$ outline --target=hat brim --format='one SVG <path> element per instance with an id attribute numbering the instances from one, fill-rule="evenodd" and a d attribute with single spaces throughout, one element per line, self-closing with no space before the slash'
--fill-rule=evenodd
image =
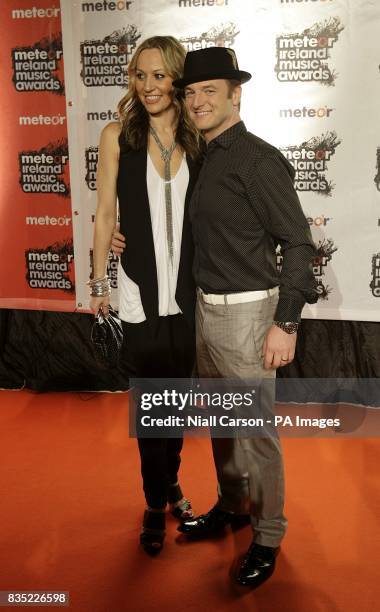
<path id="1" fill-rule="evenodd" d="M 187 78 L 178 79 L 173 81 L 173 85 L 178 88 L 182 89 L 191 84 L 211 80 L 223 79 L 230 80 L 236 80 L 243 84 L 249 81 L 253 77 L 249 72 L 238 70 L 228 72 L 225 71 L 221 72 L 216 72 L 216 71 L 190 76 Z"/>

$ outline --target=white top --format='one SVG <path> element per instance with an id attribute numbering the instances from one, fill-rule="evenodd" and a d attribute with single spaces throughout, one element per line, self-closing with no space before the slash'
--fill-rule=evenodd
<path id="1" fill-rule="evenodd" d="M 173 266 L 169 260 L 166 225 L 165 180 L 160 176 L 148 153 L 147 158 L 147 186 L 156 262 L 158 289 L 159 316 L 173 315 L 181 312 L 175 298 L 180 257 L 185 198 L 189 179 L 188 167 L 184 156 L 180 167 L 175 176 L 171 181 L 172 209 L 173 235 Z M 126 322 L 133 323 L 144 322 L 146 318 L 142 304 L 138 285 L 128 277 L 119 262 L 118 275 L 119 299 L 119 317 Z M 126 255 L 128 258 L 128 234 L 126 240 Z M 141 240 L 145 240 L 142 235 Z"/>

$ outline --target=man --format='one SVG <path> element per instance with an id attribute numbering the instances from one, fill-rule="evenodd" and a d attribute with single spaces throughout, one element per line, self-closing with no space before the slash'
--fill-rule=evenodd
<path id="1" fill-rule="evenodd" d="M 183 78 L 173 83 L 183 90 L 190 117 L 206 139 L 207 150 L 189 208 L 195 246 L 193 273 L 198 287 L 196 319 L 198 373 L 200 378 L 274 379 L 276 369 L 291 362 L 294 357 L 298 325 L 304 304 L 318 301 L 311 264 L 315 251 L 308 226 L 293 185 L 294 169 L 277 149 L 247 131 L 239 115 L 241 86 L 251 78 L 251 74 L 239 70 L 235 54 L 231 49 L 216 47 L 187 53 Z M 284 485 L 281 448 L 277 435 L 246 437 L 238 435 L 231 439 L 212 438 L 213 451 L 218 480 L 219 501 L 209 512 L 181 525 L 178 529 L 190 537 L 204 537 L 221 531 L 243 512 L 247 498 L 250 502 L 250 517 L 254 534 L 253 541 L 240 567 L 237 578 L 240 584 L 257 587 L 273 573 L 277 554 L 288 524 L 283 513 Z M 282 249 L 283 261 L 281 275 L 277 274 L 275 249 L 279 243 Z M 263 394 L 265 408 L 271 410 L 275 394 L 270 390 Z"/>

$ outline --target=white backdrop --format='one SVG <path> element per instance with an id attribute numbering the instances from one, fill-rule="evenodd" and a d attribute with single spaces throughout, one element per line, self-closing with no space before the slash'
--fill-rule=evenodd
<path id="1" fill-rule="evenodd" d="M 135 47 L 148 36 L 171 34 L 181 39 L 188 50 L 214 45 L 232 46 L 237 54 L 240 68 L 253 72 L 253 79 L 243 87 L 242 116 L 249 130 L 280 148 L 296 168 L 296 187 L 319 252 L 313 269 L 319 284 L 320 298 L 316 305 L 304 307 L 303 317 L 312 318 L 380 321 L 380 213 L 379 168 L 376 156 L 380 145 L 379 105 L 380 101 L 380 3 L 357 0 L 154 0 L 75 2 L 61 0 L 66 94 L 67 101 L 77 300 L 78 310 L 88 309 L 87 280 L 89 276 L 93 221 L 96 205 L 95 172 L 100 131 L 114 116 L 117 103 L 126 91 L 122 87 L 126 65 Z M 117 260 L 110 259 L 110 270 L 116 287 Z M 112 299 L 117 306 L 117 290 Z"/>

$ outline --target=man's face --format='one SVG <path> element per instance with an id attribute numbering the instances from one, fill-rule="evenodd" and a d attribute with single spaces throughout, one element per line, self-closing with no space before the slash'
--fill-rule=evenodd
<path id="1" fill-rule="evenodd" d="M 236 115 L 234 111 L 238 104 L 240 99 L 240 85 L 232 89 L 228 81 L 221 79 L 205 81 L 188 85 L 185 89 L 185 95 L 186 105 L 192 120 L 198 129 L 202 131 L 207 141 L 209 141 L 216 137 L 236 122 Z"/>

